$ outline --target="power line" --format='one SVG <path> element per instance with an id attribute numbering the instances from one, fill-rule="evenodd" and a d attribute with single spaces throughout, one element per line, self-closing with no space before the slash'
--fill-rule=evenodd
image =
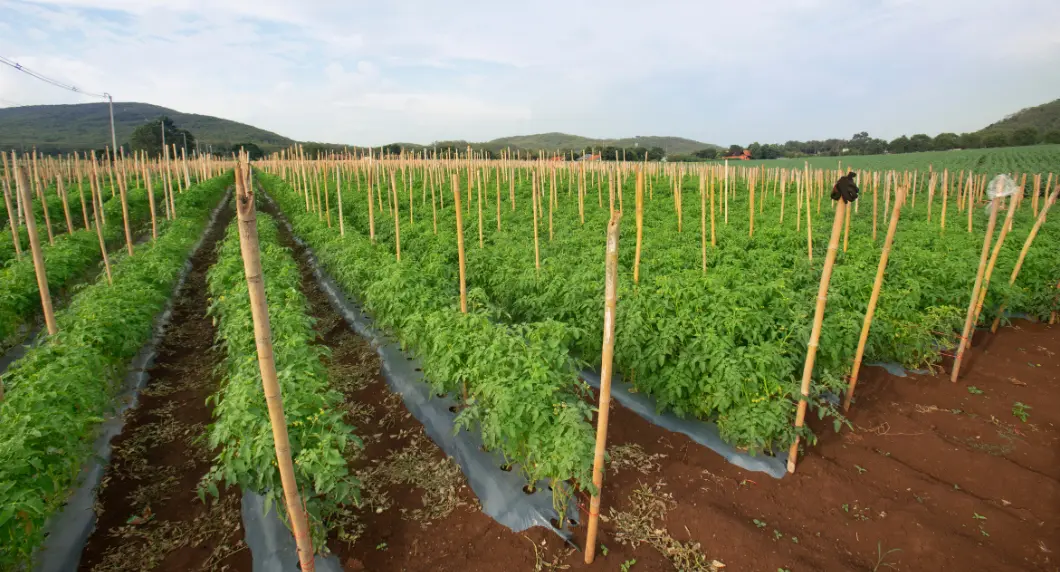
<path id="1" fill-rule="evenodd" d="M 17 62 L 4 57 L 0 55 L 0 62 L 26 74 L 57 87 L 70 91 L 92 97 L 98 97 L 104 99 L 109 98 L 108 94 L 102 93 L 103 94 L 84 91 L 74 85 L 65 83 L 48 77 L 23 66 Z"/>

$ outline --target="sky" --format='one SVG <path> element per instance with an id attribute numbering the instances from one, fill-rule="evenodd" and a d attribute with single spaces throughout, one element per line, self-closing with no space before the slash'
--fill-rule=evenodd
<path id="1" fill-rule="evenodd" d="M 365 145 L 457 139 L 483 141 L 503 136 L 556 131 L 603 138 L 655 135 L 679 136 L 722 145 L 848 137 L 859 131 L 887 139 L 905 134 L 973 131 L 1020 109 L 1060 99 L 1060 2 L 1054 0 L 781 0 L 743 1 L 683 0 L 537 1 L 533 2 L 392 0 L 370 2 L 309 0 L 0 0 L 0 55 L 86 91 L 112 93 L 117 101 L 137 101 L 240 121 L 299 140 Z M 0 65 L 0 106 L 100 101 L 62 90 Z"/>

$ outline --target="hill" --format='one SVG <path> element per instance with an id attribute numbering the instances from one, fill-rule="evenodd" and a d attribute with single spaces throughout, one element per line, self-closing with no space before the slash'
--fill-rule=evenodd
<path id="1" fill-rule="evenodd" d="M 498 138 L 487 142 L 481 145 L 491 149 L 501 149 L 508 147 L 530 150 L 559 150 L 580 149 L 588 147 L 602 148 L 607 146 L 622 147 L 661 147 L 669 154 L 688 154 L 707 147 L 721 148 L 716 145 L 679 137 L 651 136 L 641 136 L 617 139 L 598 139 L 556 132 L 548 133 Z"/>
<path id="2" fill-rule="evenodd" d="M 1039 133 L 1045 133 L 1051 131 L 1060 131 L 1060 98 L 1049 103 L 1024 109 L 1005 117 L 1005 118 L 986 127 L 982 131 L 999 131 L 1010 132 L 1022 128 L 1029 127 L 1037 129 Z"/>
<path id="3" fill-rule="evenodd" d="M 39 151 L 48 153 L 98 149 L 110 144 L 109 111 L 106 102 L 68 105 L 41 105 L 0 108 L 0 149 L 29 149 L 35 146 Z M 166 114 L 180 127 L 191 131 L 201 144 L 224 144 L 252 142 L 268 152 L 294 143 L 292 139 L 245 124 L 212 116 L 185 113 L 159 106 L 141 103 L 115 102 L 114 107 L 115 131 L 119 145 L 126 144 L 135 127 Z"/>

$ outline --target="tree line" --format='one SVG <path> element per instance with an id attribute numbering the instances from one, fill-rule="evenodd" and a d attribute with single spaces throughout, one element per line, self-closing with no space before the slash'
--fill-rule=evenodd
<path id="1" fill-rule="evenodd" d="M 869 155 L 953 150 L 1035 145 L 1042 143 L 1060 144 L 1060 130 L 1051 130 L 1043 133 L 1031 126 L 1009 131 L 994 130 L 959 134 L 947 132 L 931 137 L 925 134 L 905 135 L 889 141 L 872 137 L 866 132 L 860 132 L 847 139 L 834 139 L 803 141 L 789 141 L 779 144 L 753 142 L 749 145 L 732 145 L 726 150 L 707 148 L 694 152 L 687 160 L 714 160 L 726 155 L 739 155 L 746 148 L 754 159 L 794 158 L 812 156 Z M 682 160 L 676 156 L 670 160 Z"/>

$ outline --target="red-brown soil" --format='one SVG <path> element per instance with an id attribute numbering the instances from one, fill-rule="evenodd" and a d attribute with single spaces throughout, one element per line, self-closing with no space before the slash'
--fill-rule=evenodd
<path id="1" fill-rule="evenodd" d="M 201 442 L 212 416 L 205 399 L 216 391 L 219 378 L 216 368 L 222 358 L 214 348 L 214 327 L 206 312 L 208 305 L 205 274 L 216 259 L 215 247 L 235 211 L 228 205 L 194 257 L 185 283 L 175 301 L 171 322 L 160 345 L 138 407 L 128 411 L 123 433 L 113 440 L 114 454 L 112 464 L 108 466 L 97 502 L 98 523 L 83 552 L 80 569 L 87 571 L 148 570 L 178 571 L 199 570 L 250 570 L 250 556 L 244 545 L 240 514 L 240 491 L 224 491 L 219 498 L 201 502 L 196 491 L 201 477 L 210 469 L 211 453 Z"/>

